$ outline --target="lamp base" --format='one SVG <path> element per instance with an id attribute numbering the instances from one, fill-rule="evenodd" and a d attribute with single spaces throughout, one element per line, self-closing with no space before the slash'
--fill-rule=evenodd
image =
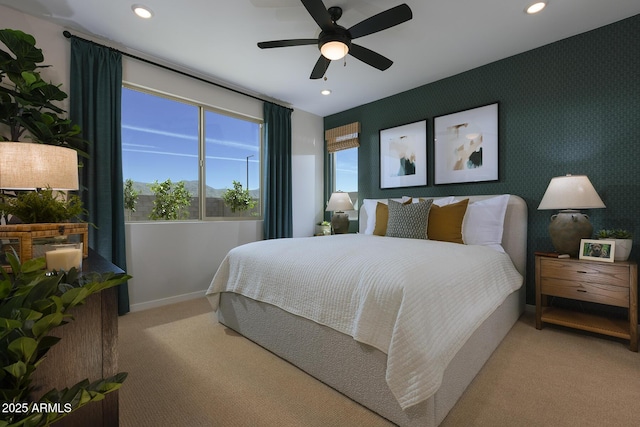
<path id="1" fill-rule="evenodd" d="M 592 237 L 593 228 L 587 215 L 583 214 L 576 210 L 562 210 L 557 214 L 552 216 L 549 226 L 549 233 L 555 250 L 559 253 L 564 254 L 568 254 L 572 257 L 577 257 L 579 253 L 581 239 L 588 239 Z"/>
<path id="2" fill-rule="evenodd" d="M 334 234 L 344 234 L 348 233 L 349 225 L 349 217 L 347 213 L 341 212 L 335 212 L 332 217 L 331 222 L 332 229 Z"/>

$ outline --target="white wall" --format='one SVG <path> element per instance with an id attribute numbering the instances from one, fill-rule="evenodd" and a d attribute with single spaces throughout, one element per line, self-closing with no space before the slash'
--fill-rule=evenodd
<path id="1" fill-rule="evenodd" d="M 315 224 L 323 220 L 324 208 L 323 194 L 324 146 L 324 126 L 322 118 L 299 110 L 294 110 L 292 117 L 292 153 L 293 219 L 293 237 L 313 236 L 315 229 Z"/>
<path id="2" fill-rule="evenodd" d="M 128 223 L 126 227 L 127 249 L 127 272 L 134 277 L 129 283 L 130 300 L 134 311 L 203 296 L 216 270 L 229 250 L 236 246 L 262 239 L 262 221 L 223 221 L 195 222 L 160 222 Z"/>
<path id="3" fill-rule="evenodd" d="M 69 40 L 62 35 L 63 28 L 31 16 L 26 15 L 4 6 L 0 6 L 0 28 L 8 28 L 22 31 L 34 36 L 36 40 L 36 47 L 42 49 L 45 61 L 44 64 L 52 66 L 39 70 L 44 80 L 49 81 L 55 84 L 62 84 L 61 88 L 65 93 L 69 94 L 69 81 L 70 51 Z M 68 110 L 68 99 L 60 106 Z"/>
<path id="4" fill-rule="evenodd" d="M 131 307 L 133 311 L 157 306 L 203 295 L 214 273 L 230 248 L 262 238 L 262 221 L 208 221 L 204 222 L 163 222 L 131 223 L 126 225 L 127 251 L 127 272 L 134 277 L 129 283 Z M 294 237 L 311 236 L 314 231 L 314 224 L 321 219 L 323 212 L 322 188 L 323 176 L 323 118 L 295 109 L 292 118 L 293 221 Z M 123 79 L 129 83 L 162 91 L 249 116 L 262 118 L 262 102 L 125 57 L 123 61 Z M 0 27 L 18 29 L 34 35 L 37 46 L 43 49 L 45 62 L 53 66 L 43 72 L 43 77 L 62 84 L 62 90 L 69 92 L 70 41 L 62 35 L 63 28 L 5 7 L 0 6 Z M 73 34 L 107 44 L 99 39 L 72 31 Z M 141 52 L 130 52 L 140 56 Z M 113 46 L 123 51 L 121 46 Z"/>

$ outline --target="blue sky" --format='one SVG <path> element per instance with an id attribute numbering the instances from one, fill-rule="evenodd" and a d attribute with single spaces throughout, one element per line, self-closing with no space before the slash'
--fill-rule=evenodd
<path id="1" fill-rule="evenodd" d="M 139 182 L 150 183 L 156 180 L 161 182 L 169 178 L 173 181 L 198 181 L 198 106 L 126 88 L 122 89 L 122 126 L 123 178 Z M 206 184 L 214 189 L 231 188 L 233 180 L 240 181 L 245 189 L 247 184 L 247 168 L 249 177 L 249 189 L 259 189 L 260 128 L 257 123 L 208 110 L 205 114 Z M 336 153 L 336 189 L 343 191 L 357 191 L 357 150 L 347 150 Z"/>
<path id="2" fill-rule="evenodd" d="M 155 180 L 163 181 L 169 178 L 174 182 L 182 180 L 198 180 L 198 107 L 193 105 L 125 88 L 122 94 L 122 126 L 123 178 L 141 182 L 151 183 Z M 208 185 L 214 188 L 232 188 L 232 180 L 239 180 L 246 188 L 247 164 L 249 175 L 249 188 L 254 189 L 259 187 L 259 157 L 260 126 L 256 123 L 221 114 L 208 110 L 205 114 L 206 156 L 206 180 Z"/>
<path id="3" fill-rule="evenodd" d="M 341 191 L 350 192 L 354 192 L 358 190 L 358 169 L 357 167 L 358 161 L 357 157 L 358 149 L 348 149 L 336 153 L 335 162 L 336 160 L 336 178 L 335 189 Z"/>

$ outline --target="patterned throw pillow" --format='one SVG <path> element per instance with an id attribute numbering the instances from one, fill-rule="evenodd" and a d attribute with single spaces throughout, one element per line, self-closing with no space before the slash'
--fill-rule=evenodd
<path id="1" fill-rule="evenodd" d="M 376 212 L 375 227 L 373 231 L 374 235 L 382 236 L 386 235 L 387 226 L 388 222 L 388 204 L 377 202 Z M 404 205 L 412 203 L 413 199 L 410 197 L 403 197 L 402 204 Z"/>
<path id="2" fill-rule="evenodd" d="M 386 236 L 391 237 L 422 239 L 427 239 L 427 230 L 429 211 L 434 199 L 427 199 L 418 203 L 404 204 L 390 200 L 388 205 L 389 215 L 387 227 Z"/>

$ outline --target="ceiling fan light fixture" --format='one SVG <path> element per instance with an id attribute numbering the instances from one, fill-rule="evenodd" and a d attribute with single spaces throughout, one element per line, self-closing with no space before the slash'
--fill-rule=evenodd
<path id="1" fill-rule="evenodd" d="M 323 56 L 330 60 L 338 60 L 344 57 L 348 54 L 349 49 L 347 45 L 340 41 L 330 41 L 325 43 L 324 43 L 320 49 Z"/>
<path id="2" fill-rule="evenodd" d="M 152 10 L 146 6 L 138 4 L 134 4 L 132 7 L 132 11 L 139 17 L 144 19 L 148 19 L 152 18 L 154 14 Z"/>
<path id="3" fill-rule="evenodd" d="M 537 13 L 541 11 L 546 7 L 547 3 L 546 1 L 538 1 L 531 4 L 525 9 L 526 13 L 531 15 Z"/>

